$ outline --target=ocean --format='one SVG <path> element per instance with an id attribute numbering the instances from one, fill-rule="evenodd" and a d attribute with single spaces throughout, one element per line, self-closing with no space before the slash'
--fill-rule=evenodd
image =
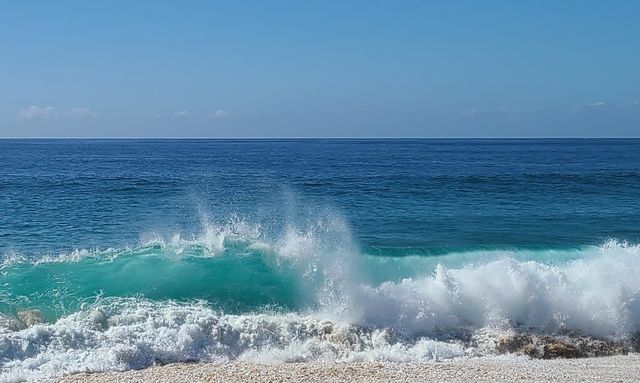
<path id="1" fill-rule="evenodd" d="M 603 342 L 624 347 L 638 339 L 640 325 L 640 139 L 279 139 L 257 140 L 10 140 L 0 140 L 0 381 L 19 381 L 60 376 L 71 372 L 139 369 L 169 362 L 232 360 L 271 362 L 361 361 L 425 361 L 501 354 L 507 335 L 522 334 L 532 340 L 552 336 L 569 342 Z"/>

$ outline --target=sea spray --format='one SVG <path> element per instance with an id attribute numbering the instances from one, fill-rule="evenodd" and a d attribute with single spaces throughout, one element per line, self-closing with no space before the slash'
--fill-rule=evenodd
<path id="1" fill-rule="evenodd" d="M 200 233 L 193 235 L 148 236 L 137 246 L 99 251 L 80 250 L 58 256 L 39 257 L 35 260 L 17 255 L 5 261 L 0 278 L 3 287 L 0 307 L 6 319 L 26 310 L 40 310 L 47 322 L 16 325 L 10 321 L 0 321 L 0 372 L 6 381 L 56 376 L 75 371 L 125 370 L 178 361 L 241 360 L 268 362 L 345 361 L 417 361 L 496 354 L 511 349 L 529 355 L 551 355 L 549 350 L 582 350 L 574 355 L 589 355 L 589 348 L 579 344 L 611 344 L 611 352 L 624 352 L 640 327 L 640 246 L 610 241 L 600 246 L 560 249 L 470 249 L 432 256 L 408 253 L 400 247 L 395 252 L 404 256 L 384 256 L 358 247 L 344 218 L 331 211 L 306 220 L 287 223 L 277 235 L 238 217 L 221 224 L 205 222 Z M 518 349 L 508 336 L 525 332 L 531 341 Z"/>

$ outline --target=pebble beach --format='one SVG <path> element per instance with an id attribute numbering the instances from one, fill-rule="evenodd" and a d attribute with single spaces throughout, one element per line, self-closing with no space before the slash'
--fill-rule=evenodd
<path id="1" fill-rule="evenodd" d="M 413 363 L 307 363 L 265 364 L 242 362 L 190 363 L 177 363 L 134 371 L 68 375 L 56 382 L 61 383 L 90 382 L 94 383 L 109 382 L 446 382 L 636 382 L 640 381 L 640 354 L 635 354 L 595 358 L 543 360 L 512 356 L 457 359 L 439 362 Z"/>

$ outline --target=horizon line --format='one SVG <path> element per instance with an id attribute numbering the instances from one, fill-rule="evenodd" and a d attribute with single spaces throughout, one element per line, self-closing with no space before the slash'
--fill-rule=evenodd
<path id="1" fill-rule="evenodd" d="M 147 139 L 156 140 L 359 140 L 376 140 L 387 139 L 391 140 L 395 139 L 399 140 L 406 139 L 438 140 L 471 139 L 567 139 L 640 139 L 640 136 L 526 136 L 522 137 L 512 136 L 474 136 L 460 137 L 452 136 L 448 137 L 410 136 L 398 136 L 394 137 L 390 136 L 320 136 L 307 137 L 299 136 L 278 136 L 256 137 L 187 137 L 161 136 L 136 136 L 132 137 L 120 136 L 111 137 L 107 136 L 86 137 L 80 136 L 71 136 L 69 137 L 0 137 L 0 140 L 143 140 Z"/>

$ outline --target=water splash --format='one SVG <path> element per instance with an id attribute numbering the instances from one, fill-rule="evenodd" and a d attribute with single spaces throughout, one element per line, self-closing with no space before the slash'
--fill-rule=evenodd
<path id="1" fill-rule="evenodd" d="M 236 216 L 219 225 L 206 218 L 199 234 L 145 235 L 139 245 L 122 249 L 82 250 L 34 259 L 14 254 L 1 265 L 0 324 L 0 376 L 7 381 L 54 376 L 75 371 L 123 370 L 176 361 L 236 360 L 271 361 L 379 360 L 416 361 L 496 353 L 499 334 L 527 332 L 532 338 L 572 333 L 626 343 L 640 328 L 640 246 L 610 241 L 602 245 L 565 249 L 470 249 L 433 256 L 413 255 L 399 248 L 397 257 L 364 252 L 353 239 L 348 223 L 341 215 L 328 211 L 308 219 L 289 222 L 277 232 Z M 21 323 L 16 313 L 40 309 L 45 323 Z"/>

